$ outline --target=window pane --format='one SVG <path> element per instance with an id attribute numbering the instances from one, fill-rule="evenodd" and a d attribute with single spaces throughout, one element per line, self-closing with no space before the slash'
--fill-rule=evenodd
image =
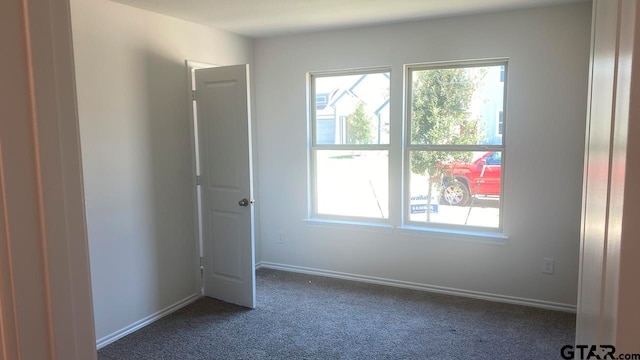
<path id="1" fill-rule="evenodd" d="M 315 113 L 315 144 L 389 144 L 389 98 L 390 72 L 351 75 L 318 77 L 314 77 L 315 95 L 315 105 L 313 109 Z"/>
<path id="2" fill-rule="evenodd" d="M 482 144 L 501 145 L 503 120 L 498 118 L 503 111 L 504 97 L 504 64 L 495 66 L 479 66 L 475 67 L 417 70 L 411 72 L 412 89 L 411 98 L 411 144 L 424 145 L 457 145 Z"/>
<path id="3" fill-rule="evenodd" d="M 388 206 L 388 151 L 347 151 L 317 150 L 316 155 L 316 188 L 317 210 L 318 214 L 359 217 L 387 219 L 389 211 Z"/>
<path id="4" fill-rule="evenodd" d="M 502 151 L 476 152 L 428 151 L 411 151 L 410 156 L 410 200 L 408 206 L 409 220 L 417 222 L 440 223 L 498 228 L 500 215 L 502 170 L 501 163 Z"/>

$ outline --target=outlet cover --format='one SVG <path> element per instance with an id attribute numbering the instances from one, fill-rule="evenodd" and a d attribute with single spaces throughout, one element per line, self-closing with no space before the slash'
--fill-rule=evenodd
<path id="1" fill-rule="evenodd" d="M 545 274 L 553 274 L 554 272 L 554 259 L 552 258 L 543 258 L 542 268 L 542 272 Z"/>

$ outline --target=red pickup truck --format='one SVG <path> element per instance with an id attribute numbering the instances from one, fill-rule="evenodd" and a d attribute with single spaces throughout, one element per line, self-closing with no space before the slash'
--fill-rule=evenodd
<path id="1" fill-rule="evenodd" d="M 478 195 L 489 196 L 499 196 L 501 191 L 501 152 L 495 151 L 491 151 L 484 154 L 479 158 L 471 163 L 458 163 L 450 166 L 443 178 L 443 189 L 440 199 L 440 203 L 444 205 L 466 206 L 472 198 Z"/>

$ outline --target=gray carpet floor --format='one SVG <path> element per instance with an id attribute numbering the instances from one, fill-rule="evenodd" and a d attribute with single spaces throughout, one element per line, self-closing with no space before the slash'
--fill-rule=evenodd
<path id="1" fill-rule="evenodd" d="M 204 298 L 164 318 L 101 349 L 98 354 L 100 360 L 154 359 L 431 359 L 559 359 L 561 346 L 574 343 L 575 315 L 566 313 L 377 285 L 263 269 L 257 270 L 257 309 L 250 310 L 209 298 Z"/>

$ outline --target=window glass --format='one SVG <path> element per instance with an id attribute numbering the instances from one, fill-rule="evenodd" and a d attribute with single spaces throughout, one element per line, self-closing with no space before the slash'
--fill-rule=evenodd
<path id="1" fill-rule="evenodd" d="M 316 153 L 317 214 L 386 219 L 389 213 L 388 198 L 388 151 L 347 151 L 321 150 Z"/>
<path id="2" fill-rule="evenodd" d="M 312 92 L 315 101 L 312 105 L 312 176 L 312 215 L 332 218 L 339 217 L 349 219 L 389 219 L 389 213 L 389 177 L 388 168 L 389 164 L 390 122 L 390 73 L 386 71 L 343 74 L 330 74 L 312 75 Z"/>
<path id="3" fill-rule="evenodd" d="M 390 115 L 389 108 L 389 72 L 370 73 L 334 76 L 314 77 L 315 95 L 315 144 L 389 144 Z"/>
<path id="4" fill-rule="evenodd" d="M 482 152 L 420 151 L 411 151 L 410 158 L 409 220 L 413 222 L 424 222 L 463 225 L 495 228 L 499 227 L 501 180 L 502 176 L 501 159 L 501 152 L 497 151 Z M 437 164 L 431 174 L 426 166 L 427 161 L 433 161 Z"/>
<path id="5" fill-rule="evenodd" d="M 489 65 L 453 66 L 446 68 L 413 68 L 408 72 L 411 88 L 407 124 L 409 130 L 407 150 L 408 162 L 406 172 L 410 189 L 405 189 L 407 221 L 416 224 L 441 224 L 493 228 L 501 227 L 500 212 L 502 201 L 502 164 L 503 146 L 505 80 L 506 68 L 504 64 Z"/>
<path id="6" fill-rule="evenodd" d="M 428 145 L 502 145 L 500 123 L 497 118 L 498 114 L 503 111 L 504 101 L 504 83 L 501 79 L 501 70 L 504 66 L 491 66 L 461 67 L 417 70 L 411 72 L 412 91 L 411 96 L 411 144 Z"/>

